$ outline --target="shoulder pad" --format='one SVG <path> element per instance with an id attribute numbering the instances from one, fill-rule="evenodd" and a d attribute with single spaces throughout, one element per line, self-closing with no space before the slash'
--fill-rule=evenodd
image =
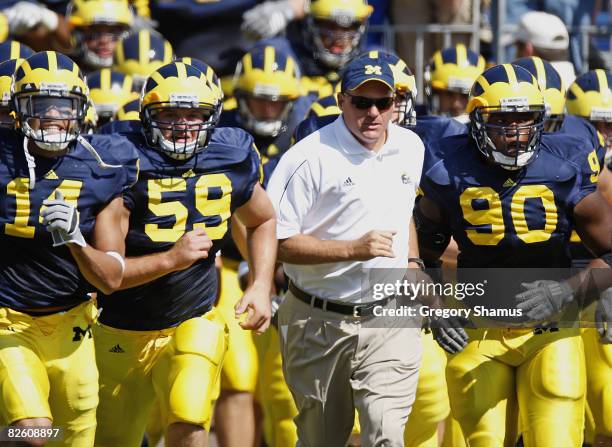
<path id="1" fill-rule="evenodd" d="M 218 160 L 219 162 L 232 164 L 244 161 L 248 156 L 254 145 L 253 137 L 248 133 L 242 129 L 234 127 L 222 127 L 215 129 L 208 145 L 204 151 L 207 159 L 213 158 Z"/>
<path id="2" fill-rule="evenodd" d="M 451 182 L 449 173 L 445 165 L 444 160 L 438 160 L 425 174 L 426 177 L 434 183 L 441 186 L 449 186 Z"/>

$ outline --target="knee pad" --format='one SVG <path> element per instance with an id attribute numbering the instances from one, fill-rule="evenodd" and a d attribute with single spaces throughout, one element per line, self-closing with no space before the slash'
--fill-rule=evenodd
<path id="1" fill-rule="evenodd" d="M 586 374 L 582 339 L 576 336 L 559 339 L 548 344 L 536 355 L 529 366 L 530 372 L 530 388 L 533 392 L 542 397 L 579 400 L 584 397 L 586 389 Z"/>

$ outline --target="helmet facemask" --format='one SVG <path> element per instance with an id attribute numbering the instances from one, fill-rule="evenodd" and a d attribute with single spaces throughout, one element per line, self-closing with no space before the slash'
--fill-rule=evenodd
<path id="1" fill-rule="evenodd" d="M 490 162 L 509 170 L 516 170 L 524 167 L 535 160 L 538 151 L 546 113 L 544 106 L 528 106 L 528 111 L 523 107 L 479 107 L 474 109 L 470 115 L 471 121 L 471 134 L 476 143 L 479 150 Z"/>
<path id="2" fill-rule="evenodd" d="M 239 108 L 239 112 L 241 123 L 246 129 L 261 137 L 276 137 L 287 129 L 287 123 L 293 107 L 294 101 L 284 97 L 259 95 L 251 95 L 240 91 L 236 91 L 236 96 Z M 274 117 L 267 117 L 261 118 L 257 117 L 258 113 L 253 111 L 249 105 L 249 101 L 255 101 L 259 100 L 268 101 L 274 103 L 274 107 L 279 107 L 279 113 Z"/>
<path id="3" fill-rule="evenodd" d="M 113 52 L 118 42 L 129 34 L 129 27 L 119 24 L 95 24 L 88 27 L 76 28 L 75 33 L 80 51 L 80 56 L 83 62 L 90 67 L 97 69 L 106 68 L 110 68 L 113 63 Z M 112 50 L 106 55 L 100 55 L 98 51 L 90 47 L 91 41 L 102 41 L 103 38 L 105 44 L 109 40 L 114 43 Z"/>
<path id="4" fill-rule="evenodd" d="M 332 20 L 316 18 L 308 15 L 306 23 L 308 31 L 312 40 L 314 55 L 315 59 L 319 60 L 327 67 L 331 69 L 338 69 L 345 65 L 359 50 L 359 45 L 362 37 L 365 31 L 365 24 L 360 21 L 355 21 L 354 18 L 342 17 L 336 17 Z M 334 46 L 339 46 L 335 51 Z"/>
<path id="5" fill-rule="evenodd" d="M 48 90 L 44 91 L 20 93 L 15 94 L 14 101 L 14 106 L 17 116 L 17 120 L 23 134 L 43 150 L 51 152 L 57 152 L 65 150 L 78 136 L 82 132 L 87 106 L 86 95 Z"/>
<path id="6" fill-rule="evenodd" d="M 197 102 L 195 108 L 193 102 L 158 102 L 147 104 L 142 110 L 141 117 L 147 138 L 150 145 L 173 159 L 180 160 L 188 159 L 205 148 L 218 119 L 215 105 Z M 183 111 L 183 117 L 173 120 L 166 118 L 167 113 L 174 111 L 179 114 Z"/>
<path id="7" fill-rule="evenodd" d="M 397 91 L 396 89 L 395 104 L 394 109 L 393 122 L 398 125 L 404 127 L 413 127 L 417 124 L 415 107 L 414 104 L 414 100 L 412 92 L 408 91 Z"/>

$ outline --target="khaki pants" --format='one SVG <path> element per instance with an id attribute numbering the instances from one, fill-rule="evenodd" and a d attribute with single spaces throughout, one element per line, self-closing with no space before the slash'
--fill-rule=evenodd
<path id="1" fill-rule="evenodd" d="M 295 420 L 300 445 L 304 447 L 343 447 L 348 440 L 354 420 L 354 408 L 358 410 L 361 429 L 361 442 L 363 446 L 403 446 L 403 432 L 414 400 L 422 351 L 419 327 L 402 327 L 399 319 L 383 328 L 370 324 L 373 318 L 355 318 L 314 308 L 300 301 L 289 292 L 279 311 L 279 328 L 285 378 L 298 408 L 298 415 Z"/>

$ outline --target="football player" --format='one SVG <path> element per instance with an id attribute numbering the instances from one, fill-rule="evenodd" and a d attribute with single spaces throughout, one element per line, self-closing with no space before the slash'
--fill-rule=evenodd
<path id="1" fill-rule="evenodd" d="M 127 0 L 73 0 L 69 5 L 66 15 L 73 31 L 75 58 L 87 72 L 98 70 L 102 68 L 111 68 L 113 61 L 113 53 L 120 40 L 128 36 L 133 20 L 133 16 L 128 4 Z"/>
<path id="2" fill-rule="evenodd" d="M 313 0 L 307 3 L 305 18 L 299 21 L 293 22 L 288 26 L 287 39 L 276 38 L 260 41 L 265 45 L 271 45 L 284 48 L 287 52 L 293 52 L 299 64 L 302 77 L 301 83 L 304 92 L 312 96 L 313 100 L 333 94 L 340 78 L 338 72 L 348 61 L 356 56 L 362 51 L 363 39 L 368 18 L 374 9 L 364 0 Z"/>
<path id="3" fill-rule="evenodd" d="M 485 67 L 485 60 L 482 56 L 467 48 L 462 44 L 440 50 L 435 53 L 427 66 L 424 73 L 425 87 L 425 96 L 429 114 L 454 117 L 467 124 L 468 118 L 466 111 L 469 91 L 477 77 L 482 73 Z"/>
<path id="4" fill-rule="evenodd" d="M 121 106 L 138 96 L 133 86 L 133 82 L 130 76 L 113 70 L 108 68 L 104 68 L 87 76 L 87 83 L 92 101 L 99 118 L 99 125 L 101 126 L 115 119 L 117 113 Z"/>
<path id="5" fill-rule="evenodd" d="M 124 267 L 124 236 L 116 224 L 123 210 L 122 192 L 136 181 L 137 169 L 136 153 L 127 139 L 80 135 L 87 108 L 87 88 L 79 67 L 65 55 L 49 51 L 34 54 L 21 63 L 13 77 L 12 104 L 18 130 L 0 129 L 0 179 L 3 191 L 0 210 L 0 249 L 6 254 L 0 262 L 0 425 L 20 427 L 61 427 L 63 439 L 54 439 L 46 445 L 93 446 L 98 398 L 98 377 L 90 328 L 97 315 L 89 294 L 97 289 L 110 294 L 121 284 Z M 46 440 L 35 440 L 30 433 L 29 445 L 41 445 Z"/>
<path id="6" fill-rule="evenodd" d="M 113 57 L 113 69 L 132 77 L 134 88 L 139 91 L 142 87 L 146 78 L 155 70 L 163 65 L 170 63 L 174 58 L 172 45 L 159 34 L 153 31 L 145 30 L 140 31 L 122 39 L 115 49 Z"/>
<path id="7" fill-rule="evenodd" d="M 241 127 L 254 136 L 256 145 L 263 155 L 270 157 L 284 152 L 289 148 L 292 134 L 296 126 L 305 116 L 311 101 L 301 94 L 299 66 L 290 53 L 272 46 L 259 46 L 244 55 L 237 68 L 234 83 L 235 101 L 225 108 L 221 120 L 221 126 Z"/>
<path id="8" fill-rule="evenodd" d="M 262 332 L 268 327 L 270 316 L 270 288 L 276 251 L 274 214 L 272 206 L 260 185 L 261 164 L 251 137 L 243 130 L 216 127 L 220 102 L 218 94 L 200 70 L 179 61 L 157 68 L 147 80 L 142 92 L 140 122 L 113 122 L 103 130 L 111 133 L 116 126 L 137 146 L 141 163 L 139 181 L 126 196 L 126 207 L 119 226 L 127 233 L 125 274 L 120 291 L 111 296 L 100 294 L 97 301 L 104 311 L 94 331 L 100 375 L 100 400 L 96 446 L 139 446 L 153 405 L 157 400 L 168 445 L 204 445 L 211 420 L 211 403 L 227 346 L 228 328 L 218 311 L 211 310 L 217 295 L 215 255 L 228 229 L 228 221 L 234 212 L 248 228 L 248 243 L 254 270 L 254 282 L 235 306 L 235 315 L 240 316 L 248 310 L 248 318 L 240 323 L 242 328 Z"/>
<path id="9" fill-rule="evenodd" d="M 471 135 L 446 138 L 437 143 L 455 147 L 448 157 L 437 162 L 425 172 L 421 185 L 425 194 L 419 203 L 417 212 L 421 254 L 436 260 L 452 234 L 459 247 L 458 267 L 493 267 L 569 267 L 570 258 L 567 246 L 573 224 L 595 254 L 610 251 L 608 214 L 594 184 L 584 183 L 582 178 L 593 174 L 583 157 L 582 140 L 565 135 L 542 133 L 546 112 L 545 101 L 535 78 L 522 67 L 505 64 L 486 69 L 471 89 L 468 105 Z M 458 421 L 469 446 L 515 445 L 519 425 L 526 446 L 581 445 L 584 417 L 585 373 L 582 342 L 577 328 L 554 328 L 548 331 L 519 328 L 464 329 L 449 326 L 445 320 L 433 320 L 433 332 L 439 344 L 454 355 L 449 359 L 446 371 L 452 414 Z M 520 424 L 516 421 L 519 408 Z"/>

